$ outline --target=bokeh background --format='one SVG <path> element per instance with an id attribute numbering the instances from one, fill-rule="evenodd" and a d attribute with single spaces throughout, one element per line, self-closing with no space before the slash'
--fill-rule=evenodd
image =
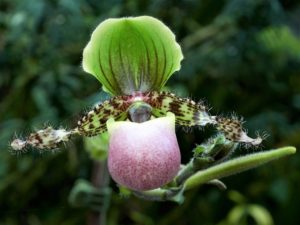
<path id="1" fill-rule="evenodd" d="M 72 207 L 68 202 L 69 193 L 78 178 L 90 180 L 93 168 L 93 161 L 85 149 L 82 139 L 78 138 L 61 150 L 53 153 L 43 153 L 31 151 L 21 155 L 11 155 L 8 146 L 13 137 L 24 137 L 33 130 L 47 125 L 69 127 L 74 126 L 81 113 L 90 108 L 93 104 L 106 98 L 99 83 L 91 76 L 84 73 L 81 67 L 82 51 L 91 33 L 98 23 L 110 17 L 149 15 L 159 18 L 173 30 L 182 46 L 185 57 L 181 71 L 173 75 L 168 84 L 168 88 L 180 96 L 189 96 L 195 100 L 204 99 L 215 114 L 242 115 L 246 121 L 245 126 L 253 137 L 256 131 L 265 132 L 270 135 L 260 149 L 239 148 L 238 153 L 242 154 L 289 145 L 300 147 L 300 2 L 295 0 L 145 0 L 0 0 L 0 7 L 0 225 L 63 225 L 92 224 L 88 219 L 89 209 Z M 136 198 L 120 196 L 114 182 L 109 185 L 114 189 L 106 217 L 107 224 L 183 225 L 188 224 L 214 225 L 254 224 L 271 225 L 263 220 L 271 215 L 274 225 L 300 225 L 300 158 L 297 154 L 250 171 L 223 179 L 229 188 L 224 192 L 208 185 L 188 192 L 183 205 L 167 202 L 148 202 Z M 197 129 L 187 132 L 178 127 L 178 135 L 184 162 L 192 156 L 191 150 L 214 132 L 208 129 Z M 256 206 L 255 215 L 263 219 L 258 223 L 249 212 L 249 206 Z M 237 224 L 235 217 L 242 218 Z"/>

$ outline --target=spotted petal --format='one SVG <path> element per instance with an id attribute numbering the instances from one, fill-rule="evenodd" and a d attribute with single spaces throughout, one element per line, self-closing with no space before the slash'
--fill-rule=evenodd
<path id="1" fill-rule="evenodd" d="M 138 91 L 143 92 L 161 89 L 172 74 L 176 71 L 180 69 L 180 63 L 183 57 L 179 44 L 176 42 L 175 37 L 171 30 L 160 21 L 152 17 L 145 16 L 139 17 L 131 17 L 115 19 L 107 19 L 98 26 L 93 33 L 89 42 L 85 48 L 83 54 L 83 69 L 97 78 L 102 83 L 104 90 L 113 95 L 128 95 Z"/>

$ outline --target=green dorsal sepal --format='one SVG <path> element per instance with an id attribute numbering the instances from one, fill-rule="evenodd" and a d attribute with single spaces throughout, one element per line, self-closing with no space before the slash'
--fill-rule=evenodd
<path id="1" fill-rule="evenodd" d="M 180 63 L 183 58 L 180 46 L 176 41 L 174 35 L 170 29 L 160 21 L 152 17 L 146 16 L 132 17 L 114 19 L 108 19 L 101 23 L 94 31 L 89 42 L 85 48 L 83 54 L 83 69 L 97 78 L 103 84 L 103 89 L 113 95 L 128 95 L 137 92 L 144 92 L 161 89 L 172 74 L 176 71 L 180 69 Z"/>

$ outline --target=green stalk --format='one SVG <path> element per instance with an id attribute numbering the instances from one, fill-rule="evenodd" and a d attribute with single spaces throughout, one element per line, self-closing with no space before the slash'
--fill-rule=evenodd
<path id="1" fill-rule="evenodd" d="M 200 171 L 196 173 L 192 176 L 187 179 L 184 184 L 184 189 L 187 190 L 191 189 L 208 182 L 215 179 L 219 179 L 228 176 L 256 167 L 262 164 L 278 158 L 293 154 L 297 151 L 295 147 L 284 147 L 277 149 L 264 152 L 256 153 L 230 160 L 220 164 L 211 167 L 205 170 Z"/>

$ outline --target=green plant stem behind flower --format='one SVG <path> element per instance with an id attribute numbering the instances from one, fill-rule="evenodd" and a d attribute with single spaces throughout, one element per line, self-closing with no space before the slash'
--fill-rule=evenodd
<path id="1" fill-rule="evenodd" d="M 295 147 L 284 147 L 278 149 L 262 152 L 256 153 L 233 159 L 201 171 L 199 171 L 192 176 L 188 178 L 184 184 L 185 189 L 188 190 L 194 188 L 211 180 L 216 179 L 222 178 L 228 176 L 256 167 L 262 164 L 278 158 L 293 154 L 297 151 Z"/>

